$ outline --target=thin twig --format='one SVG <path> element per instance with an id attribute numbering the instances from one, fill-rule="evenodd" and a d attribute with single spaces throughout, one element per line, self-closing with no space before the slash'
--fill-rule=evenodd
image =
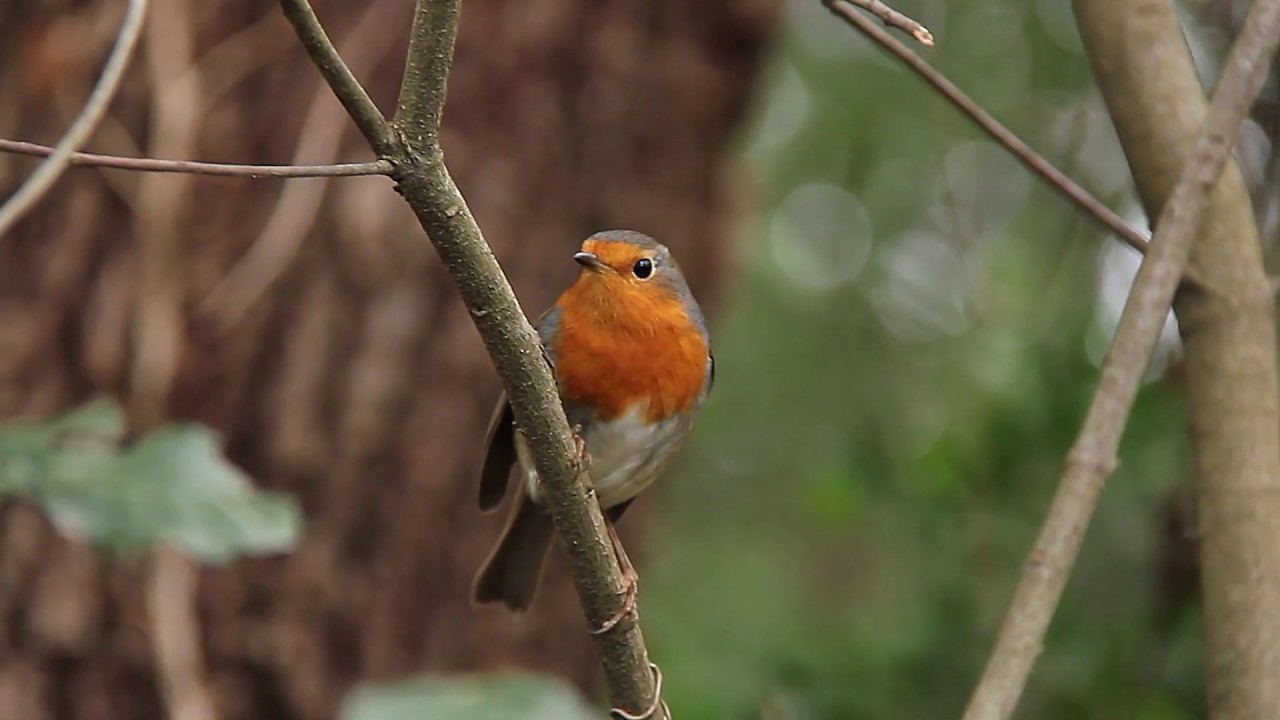
<path id="1" fill-rule="evenodd" d="M 822 0 L 823 4 L 833 13 L 891 53 L 918 74 L 972 120 L 995 141 L 1007 149 L 1032 172 L 1041 177 L 1078 207 L 1137 251 L 1145 253 L 1148 242 L 1147 236 L 1124 221 L 1121 217 L 1059 170 L 983 109 L 938 71 L 892 35 L 871 21 L 854 7 L 853 2 L 861 5 L 867 0 Z"/>
<path id="2" fill-rule="evenodd" d="M 384 160 L 370 162 L 307 166 L 291 165 L 248 165 L 127 157 L 78 152 L 69 155 L 68 164 L 77 167 L 100 167 L 145 172 L 173 173 L 254 178 L 302 178 L 386 175 L 391 172 L 391 164 Z M 30 142 L 0 139 L 0 152 L 41 157 L 54 153 L 54 148 Z"/>
<path id="3" fill-rule="evenodd" d="M 185 269 L 183 261 L 185 245 L 181 240 L 181 223 L 192 200 L 193 175 L 180 175 L 173 178 L 143 175 L 133 205 L 137 217 L 134 230 L 138 272 L 131 352 L 130 391 L 130 420 L 137 427 L 147 429 L 164 421 L 168 399 L 177 375 L 185 333 L 181 279 Z M 203 114 L 198 111 L 202 85 L 199 76 L 190 76 L 187 82 L 175 83 L 179 74 L 193 65 L 195 41 L 187 6 L 188 0 L 172 0 L 153 8 L 146 32 L 146 66 L 150 86 L 155 89 L 151 99 L 149 150 L 158 154 L 187 154 L 196 144 Z"/>
<path id="4" fill-rule="evenodd" d="M 1269 59 L 1280 45 L 1280 1 L 1254 3 L 1225 66 L 1201 129 L 1176 185 L 1157 222 L 1155 237 L 1136 277 L 1110 350 L 1103 362 L 1099 384 L 1079 434 L 1067 457 L 1065 470 L 1037 541 L 1030 555 L 982 679 L 975 690 L 964 716 L 965 720 L 1002 720 L 1011 716 L 1042 646 L 1043 638 L 1067 580 L 1098 497 L 1117 460 L 1119 442 L 1140 383 L 1160 335 L 1214 189 L 1240 133 L 1243 122 L 1266 77 Z"/>
<path id="5" fill-rule="evenodd" d="M 934 46 L 934 39 L 932 33 L 923 25 L 906 15 L 890 7 L 879 0 L 846 0 L 849 2 L 868 11 L 882 21 L 886 26 L 896 28 L 913 36 L 917 41 L 926 46 Z"/>
<path id="6" fill-rule="evenodd" d="M 326 33 L 307 0 L 281 0 L 280 4 L 286 17 L 293 26 L 298 37 L 313 62 L 379 158 L 391 153 L 396 146 L 389 124 L 367 92 L 347 66 Z"/>
<path id="7" fill-rule="evenodd" d="M 135 231 L 139 272 L 135 303 L 129 402 L 131 427 L 142 433 L 164 422 L 168 400 L 177 374 L 184 334 L 180 284 L 183 270 L 180 225 L 190 203 L 194 176 L 182 175 L 172 179 L 148 174 L 141 179 L 136 201 L 137 220 Z M 217 720 L 218 714 L 208 680 L 201 645 L 201 625 L 196 611 L 200 573 L 192 560 L 170 548 L 154 549 L 147 584 L 151 644 L 159 686 L 170 720 Z M 203 91 L 203 77 L 198 71 L 177 82 L 183 71 L 194 66 L 195 42 L 190 0 L 168 0 L 153 7 L 146 26 L 145 57 L 149 84 L 154 90 L 149 121 L 151 150 L 159 154 L 187 154 L 196 143 L 203 114 L 198 110 Z"/>
<path id="8" fill-rule="evenodd" d="M 0 237 L 4 236 L 20 218 L 34 206 L 49 190 L 68 164 L 70 156 L 89 139 L 101 120 L 117 91 L 138 39 L 148 0 L 129 0 L 129 5 L 115 44 L 98 81 L 83 109 L 53 151 L 19 189 L 0 208 Z"/>
<path id="9" fill-rule="evenodd" d="M 323 179 L 316 183 L 286 184 L 271 214 L 255 242 L 227 273 L 201 304 L 201 314 L 208 316 L 220 332 L 227 332 L 255 305 L 293 264 L 308 233 L 319 217 L 329 180 Z M 294 162 L 332 160 L 340 150 L 349 127 L 344 116 L 333 112 L 331 91 L 322 83 L 314 94 L 299 134 L 293 157 Z M 374 65 L 390 48 L 389 44 L 375 41 L 375 35 L 385 26 L 386 2 L 371 2 L 343 42 L 350 65 L 358 69 Z"/>
<path id="10" fill-rule="evenodd" d="M 536 335 L 446 167 L 438 141 L 447 80 L 456 39 L 460 0 L 417 0 L 405 75 L 389 147 L 377 153 L 394 164 L 393 177 L 455 282 L 505 387 L 517 423 L 528 439 L 550 513 L 568 551 L 572 576 L 589 626 L 598 628 L 624 608 L 625 585 L 607 534 L 599 505 L 577 461 L 574 444 L 555 384 Z M 654 706 L 654 720 L 669 720 L 670 714 L 662 702 L 638 623 L 631 620 L 597 636 L 612 704 L 623 713 L 640 714 Z M 303 0 L 280 0 L 294 20 L 305 47 L 318 64 L 333 63 L 337 54 Z M 338 95 L 352 92 L 340 76 L 324 75 Z M 383 133 L 365 133 L 371 143 Z"/>
<path id="11" fill-rule="evenodd" d="M 282 57 L 292 49 L 291 43 L 278 43 L 279 27 L 279 17 L 276 7 L 265 7 L 257 20 L 203 50 L 195 63 L 183 73 L 178 82 L 185 82 L 187 78 L 198 73 L 202 78 L 205 90 L 200 102 L 203 112 L 212 112 L 215 105 L 223 100 L 225 95 L 245 79 L 262 68 L 276 65 Z"/>
<path id="12" fill-rule="evenodd" d="M 460 5 L 458 1 L 420 0 L 416 2 L 412 35 L 393 124 L 404 134 L 403 139 L 407 142 L 426 147 L 436 146 L 446 97 L 447 79 L 452 63 Z"/>
<path id="13" fill-rule="evenodd" d="M 207 685 L 203 680 L 204 668 L 196 602 L 199 580 L 199 569 L 193 561 L 174 548 L 160 547 L 153 550 L 147 581 L 147 617 L 156 664 L 162 669 L 160 687 L 170 720 L 217 720 L 216 704 Z"/>

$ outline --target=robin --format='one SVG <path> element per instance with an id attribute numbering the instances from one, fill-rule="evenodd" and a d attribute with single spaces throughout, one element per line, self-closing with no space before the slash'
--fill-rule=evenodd
<path id="1" fill-rule="evenodd" d="M 715 368 L 704 317 L 669 249 L 648 236 L 632 231 L 606 231 L 590 236 L 572 258 L 583 267 L 576 281 L 535 324 L 546 356 L 552 366 L 566 415 L 587 461 L 587 473 L 602 509 L 628 589 L 624 610 L 599 631 L 606 630 L 628 613 L 634 614 L 638 578 L 613 527 L 637 495 L 656 481 L 683 443 L 712 386 Z M 479 505 L 487 511 L 502 502 L 513 466 L 520 465 L 519 497 L 499 541 L 478 572 L 472 590 L 476 604 L 500 601 L 513 610 L 527 609 L 534 596 L 553 533 L 552 520 L 542 506 L 541 489 L 532 456 L 504 395 L 499 402 L 488 432 L 487 448 L 480 480 Z"/>

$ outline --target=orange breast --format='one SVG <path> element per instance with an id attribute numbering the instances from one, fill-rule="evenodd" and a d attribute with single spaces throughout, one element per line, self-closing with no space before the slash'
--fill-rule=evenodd
<path id="1" fill-rule="evenodd" d="M 698 327 L 688 318 L 681 299 L 655 285 L 635 285 L 628 283 L 579 283 L 568 289 L 557 304 L 562 310 L 560 331 L 555 342 L 556 372 L 564 400 L 594 408 L 601 420 L 612 420 L 636 403 L 645 401 L 650 422 L 693 410 L 705 383 L 709 348 Z"/>

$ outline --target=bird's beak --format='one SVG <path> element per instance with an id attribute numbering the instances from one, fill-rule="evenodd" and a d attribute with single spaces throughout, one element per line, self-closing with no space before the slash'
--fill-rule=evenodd
<path id="1" fill-rule="evenodd" d="M 598 273 L 604 271 L 607 267 L 596 254 L 584 251 L 573 254 L 573 259 L 584 268 L 590 271 Z"/>

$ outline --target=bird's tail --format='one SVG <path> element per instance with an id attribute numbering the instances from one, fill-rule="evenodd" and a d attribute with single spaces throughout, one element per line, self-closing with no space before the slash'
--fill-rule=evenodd
<path id="1" fill-rule="evenodd" d="M 552 538 L 554 527 L 548 514 L 531 500 L 527 493 L 521 492 L 519 502 L 493 551 L 477 573 L 472 587 L 472 602 L 478 604 L 501 601 L 512 610 L 524 610 L 530 605 L 538 585 L 542 569 Z"/>

